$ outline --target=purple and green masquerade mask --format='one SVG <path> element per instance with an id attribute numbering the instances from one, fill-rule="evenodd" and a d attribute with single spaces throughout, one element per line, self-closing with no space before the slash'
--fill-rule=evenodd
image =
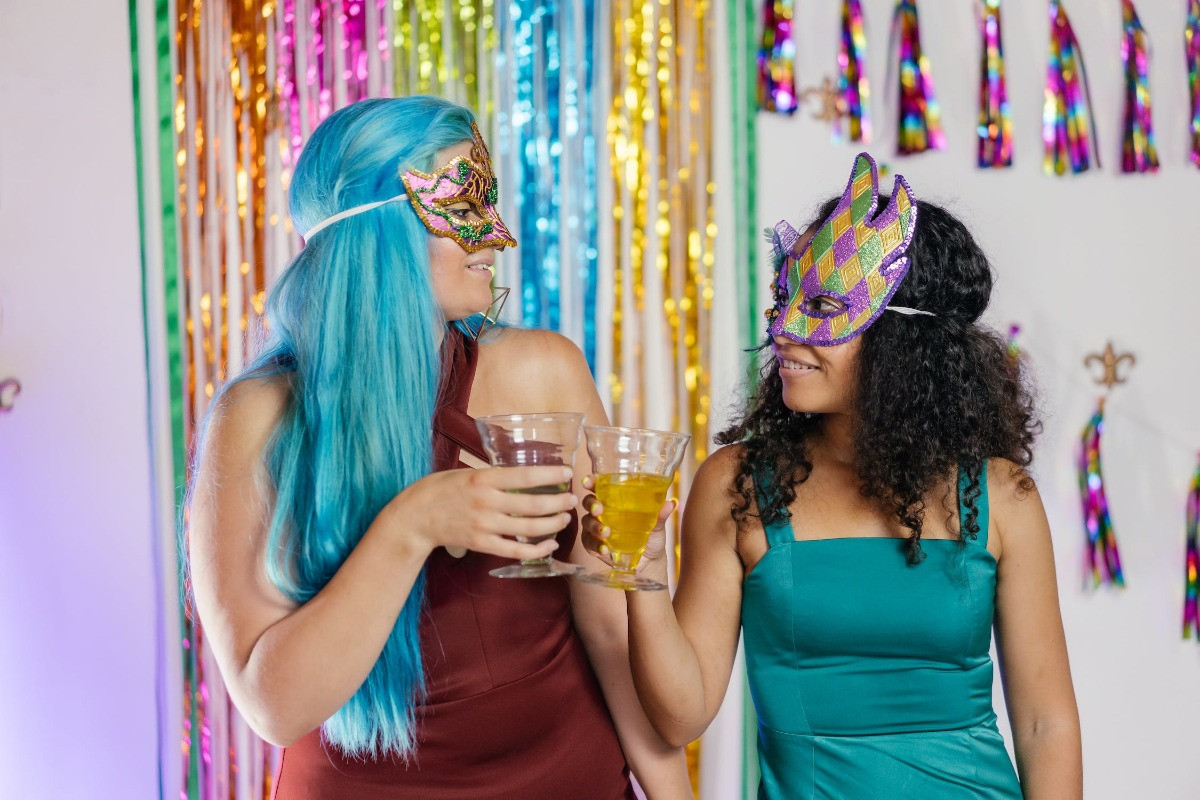
<path id="1" fill-rule="evenodd" d="M 866 153 L 857 155 L 849 184 L 837 206 L 799 253 L 792 252 L 802 235 L 783 220 L 776 226 L 772 240 L 778 269 L 775 285 L 776 306 L 768 312 L 768 334 L 815 346 L 835 345 L 858 337 L 883 313 L 909 268 L 908 252 L 917 222 L 917 205 L 906 180 L 897 174 L 891 202 L 876 216 L 879 194 L 878 169 L 875 161 Z M 903 313 L 930 314 L 910 309 L 892 308 Z"/>

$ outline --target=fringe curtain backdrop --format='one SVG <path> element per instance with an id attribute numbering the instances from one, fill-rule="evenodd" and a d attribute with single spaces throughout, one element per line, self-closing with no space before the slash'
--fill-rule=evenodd
<path id="1" fill-rule="evenodd" d="M 217 387 L 245 363 L 273 280 L 302 245 L 287 216 L 287 191 L 293 166 L 309 134 L 331 111 L 362 98 L 433 92 L 475 108 L 496 159 L 506 217 L 516 222 L 521 246 L 500 258 L 497 282 L 514 288 L 506 314 L 510 322 L 559 330 L 584 349 L 615 423 L 690 431 L 694 445 L 676 488 L 683 498 L 692 474 L 709 449 L 711 363 L 736 363 L 751 324 L 739 336 L 713 337 L 713 296 L 727 292 L 741 317 L 752 304 L 754 259 L 722 273 L 726 286 L 714 283 L 718 214 L 714 174 L 749 175 L 753 148 L 752 119 L 742 115 L 739 167 L 720 161 L 714 146 L 714 78 L 727 55 L 714 47 L 714 25 L 727 11 L 708 0 L 509 0 L 130 0 L 152 433 L 162 547 L 163 648 L 159 692 L 162 797 L 250 800 L 269 797 L 278 754 L 254 735 L 231 704 L 200 625 L 182 608 L 173 510 L 180 507 L 196 427 Z M 740 795 L 740 754 L 730 754 L 739 763 L 733 779 L 702 787 L 706 798 Z M 739 203 L 726 229 L 746 224 L 746 206 Z M 690 750 L 693 782 L 699 774 L 698 747 Z"/>

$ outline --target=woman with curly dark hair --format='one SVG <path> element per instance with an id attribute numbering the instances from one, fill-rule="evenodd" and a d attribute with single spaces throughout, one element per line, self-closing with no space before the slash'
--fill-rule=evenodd
<path id="1" fill-rule="evenodd" d="M 779 275 L 762 380 L 741 419 L 717 438 L 721 445 L 695 476 L 683 523 L 680 583 L 673 603 L 660 592 L 630 593 L 630 654 L 639 697 L 657 731 L 677 746 L 699 737 L 718 710 L 731 676 L 740 630 L 759 724 L 760 798 L 912 799 L 1013 798 L 1066 800 L 1083 796 L 1080 731 L 1059 608 L 1049 526 L 1028 468 L 1037 427 L 1031 396 L 1003 339 L 980 324 L 994 279 L 987 259 L 964 225 L 939 206 L 914 200 L 904 178 L 881 204 L 875 162 L 859 155 L 844 197 L 827 202 L 803 236 L 781 222 L 774 236 Z M 992 705 L 991 631 L 995 626 L 1018 767 L 1007 756 Z M 592 546 L 601 550 L 605 532 L 589 517 Z M 644 568 L 665 575 L 664 559 L 652 557 Z"/>

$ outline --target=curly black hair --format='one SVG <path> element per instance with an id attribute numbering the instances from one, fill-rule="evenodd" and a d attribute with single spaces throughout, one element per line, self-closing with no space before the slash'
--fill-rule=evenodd
<path id="1" fill-rule="evenodd" d="M 855 465 L 863 496 L 892 513 L 910 533 L 904 548 L 910 565 L 924 560 L 920 541 L 927 499 L 961 465 L 970 479 L 962 498 L 968 512 L 957 528 L 961 541 L 977 537 L 981 466 L 987 458 L 1002 457 L 1014 463 L 1024 489 L 1033 488 L 1024 468 L 1032 462 L 1032 444 L 1040 429 L 1032 391 L 1024 379 L 1020 360 L 1010 355 L 1007 340 L 978 322 L 989 304 L 994 278 L 988 259 L 964 224 L 940 206 L 920 201 L 916 231 L 908 251 L 910 266 L 891 303 L 934 313 L 936 317 L 883 314 L 864 332 L 857 365 L 858 385 L 855 394 Z M 796 489 L 812 472 L 808 439 L 821 428 L 821 416 L 793 412 L 785 404 L 775 358 L 765 360 L 759 383 L 739 420 L 715 437 L 718 444 L 742 444 L 731 512 L 741 530 L 752 516 L 767 524 L 789 516 Z M 830 215 L 839 200 L 824 202 L 809 230 Z M 756 500 L 758 488 L 763 492 L 762 508 Z M 881 208 L 890 200 L 881 196 Z"/>

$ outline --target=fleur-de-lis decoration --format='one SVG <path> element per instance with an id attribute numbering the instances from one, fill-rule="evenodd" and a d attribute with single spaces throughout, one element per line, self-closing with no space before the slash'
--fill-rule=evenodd
<path id="1" fill-rule="evenodd" d="M 802 102 L 806 102 L 811 98 L 817 98 L 821 107 L 811 115 L 813 119 L 830 123 L 847 114 L 846 105 L 837 87 L 831 78 L 825 77 L 819 87 L 810 87 L 801 91 L 799 97 Z"/>
<path id="2" fill-rule="evenodd" d="M 11 412 L 16 396 L 21 392 L 21 384 L 16 378 L 8 378 L 0 381 L 0 413 Z"/>
<path id="3" fill-rule="evenodd" d="M 1086 356 L 1084 360 L 1084 366 L 1090 368 L 1094 365 L 1103 366 L 1103 375 L 1093 378 L 1097 384 L 1105 386 L 1106 390 L 1111 390 L 1113 386 L 1127 382 L 1127 375 L 1121 372 L 1121 365 L 1126 363 L 1131 367 L 1136 365 L 1136 357 L 1130 353 L 1117 353 L 1109 340 L 1103 353 L 1093 353 Z"/>

